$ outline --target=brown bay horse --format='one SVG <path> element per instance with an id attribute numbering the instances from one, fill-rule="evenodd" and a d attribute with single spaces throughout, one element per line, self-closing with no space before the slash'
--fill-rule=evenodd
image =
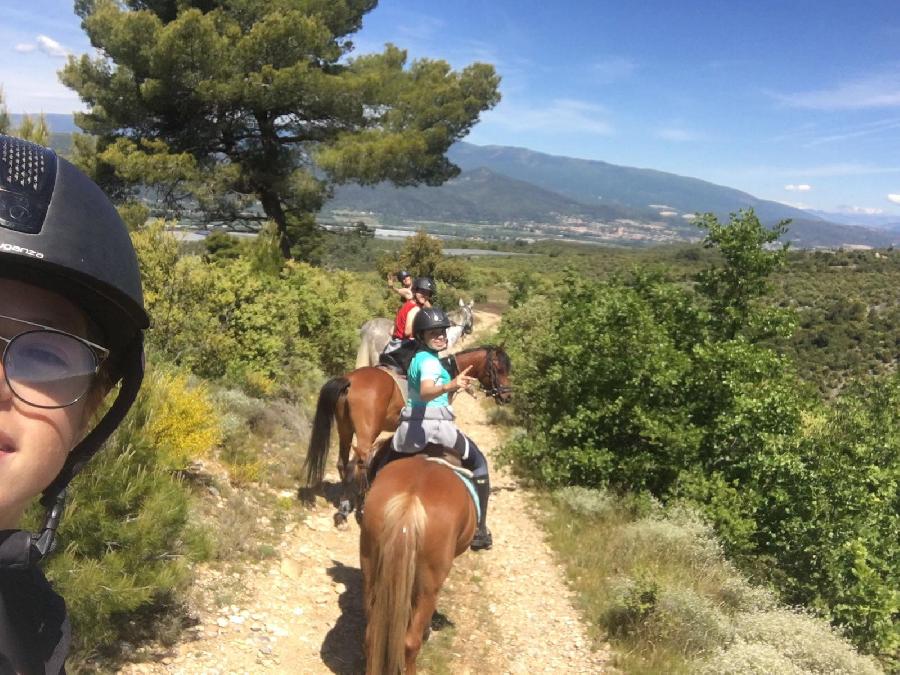
<path id="1" fill-rule="evenodd" d="M 379 367 L 362 367 L 343 376 L 331 379 L 323 385 L 317 404 L 305 465 L 307 485 L 314 486 L 322 482 L 329 450 L 333 422 L 337 426 L 339 443 L 338 469 L 342 480 L 342 493 L 338 512 L 334 515 L 336 525 L 342 525 L 364 496 L 368 486 L 366 472 L 375 442 L 381 432 L 395 432 L 399 423 L 399 416 L 405 402 L 398 386 L 390 374 Z M 470 375 L 478 380 L 484 392 L 500 404 L 510 401 L 511 389 L 508 383 L 511 366 L 509 358 L 503 348 L 487 345 L 463 351 L 449 357 L 445 364 L 452 376 L 472 365 Z M 350 458 L 351 447 L 354 455 L 354 462 Z"/>
<path id="2" fill-rule="evenodd" d="M 368 622 L 365 635 L 366 673 L 373 675 L 394 675 L 402 671 L 409 675 L 416 673 L 416 660 L 437 603 L 437 596 L 447 577 L 454 559 L 468 549 L 476 528 L 476 509 L 472 498 L 460 479 L 446 466 L 417 455 L 391 462 L 379 472 L 369 491 L 361 524 L 360 556 L 364 588 L 364 605 Z"/>

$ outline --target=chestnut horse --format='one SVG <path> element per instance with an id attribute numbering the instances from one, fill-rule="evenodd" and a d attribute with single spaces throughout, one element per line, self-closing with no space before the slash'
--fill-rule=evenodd
<path id="1" fill-rule="evenodd" d="M 435 609 L 438 595 L 456 557 L 468 549 L 476 528 L 476 509 L 472 498 L 460 479 L 446 466 L 417 455 L 392 461 L 379 472 L 368 494 L 361 525 L 360 556 L 364 588 L 364 605 L 368 622 L 365 635 L 366 673 L 373 675 L 394 675 L 402 670 L 408 675 L 416 673 L 416 659 Z"/>
<path id="2" fill-rule="evenodd" d="M 316 409 L 305 465 L 307 485 L 312 486 L 320 484 L 323 477 L 331 439 L 332 422 L 336 422 L 339 440 L 338 468 L 342 481 L 342 493 L 339 509 L 334 517 L 336 525 L 343 525 L 351 512 L 360 503 L 367 489 L 366 469 L 371 459 L 373 446 L 380 433 L 396 431 L 405 401 L 393 377 L 381 367 L 364 367 L 328 381 L 321 389 Z M 511 391 L 508 382 L 511 366 L 509 358 L 502 347 L 484 346 L 459 352 L 443 360 L 452 377 L 471 365 L 470 375 L 478 380 L 483 390 L 499 404 L 510 401 Z M 352 447 L 356 460 L 350 466 L 350 451 L 354 433 L 357 441 Z"/>

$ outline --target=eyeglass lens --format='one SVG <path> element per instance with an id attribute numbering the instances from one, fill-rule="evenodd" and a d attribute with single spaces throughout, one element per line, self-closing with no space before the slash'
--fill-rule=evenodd
<path id="1" fill-rule="evenodd" d="M 7 380 L 15 396 L 32 405 L 47 408 L 65 407 L 75 402 L 87 392 L 97 368 L 96 356 L 89 347 L 72 336 L 52 331 L 38 330 L 19 334 L 11 340 L 4 351 L 3 364 Z"/>

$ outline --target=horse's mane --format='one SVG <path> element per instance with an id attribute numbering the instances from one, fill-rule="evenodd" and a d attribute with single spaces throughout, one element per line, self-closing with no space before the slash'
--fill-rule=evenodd
<path id="1" fill-rule="evenodd" d="M 457 352 L 456 356 L 483 350 L 494 351 L 504 371 L 508 373 L 511 372 L 511 361 L 508 355 L 503 348 L 491 344 L 470 348 Z"/>

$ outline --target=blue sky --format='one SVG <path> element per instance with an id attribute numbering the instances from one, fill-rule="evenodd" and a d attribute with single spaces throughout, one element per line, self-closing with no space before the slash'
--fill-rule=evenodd
<path id="1" fill-rule="evenodd" d="M 547 152 L 673 172 L 708 180 L 786 203 L 834 211 L 856 210 L 900 215 L 900 2 L 896 0 L 728 0 L 633 0 L 629 1 L 445 0 L 441 2 L 381 0 L 355 41 L 360 52 L 379 50 L 386 41 L 407 49 L 412 57 L 444 58 L 457 68 L 477 60 L 493 63 L 502 77 L 502 102 L 482 119 L 467 140 L 480 144 L 514 145 Z M 90 50 L 68 0 L 0 0 L 4 18 L 0 30 L 0 77 L 11 112 L 66 112 L 80 108 L 79 100 L 55 80 L 66 54 Z"/>

